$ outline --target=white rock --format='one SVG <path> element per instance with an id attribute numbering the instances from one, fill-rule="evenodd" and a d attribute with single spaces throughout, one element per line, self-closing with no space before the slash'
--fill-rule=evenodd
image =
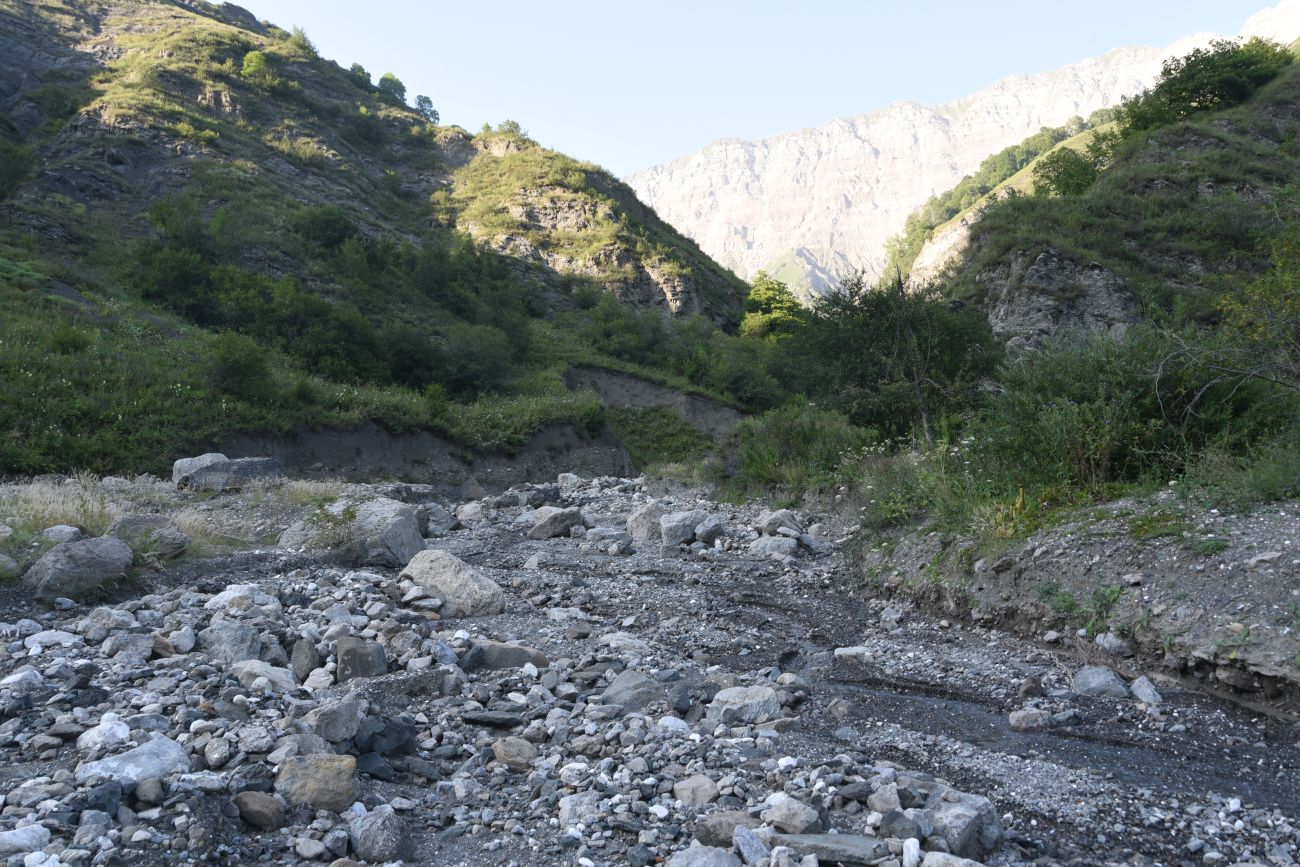
<path id="1" fill-rule="evenodd" d="M 78 736 L 76 743 L 78 749 L 87 752 L 102 752 L 116 747 L 124 743 L 129 739 L 130 727 L 122 721 L 118 714 L 112 712 L 103 714 L 99 724 L 85 731 Z"/>

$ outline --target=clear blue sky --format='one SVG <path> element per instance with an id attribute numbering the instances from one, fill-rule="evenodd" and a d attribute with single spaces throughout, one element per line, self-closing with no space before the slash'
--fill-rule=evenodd
<path id="1" fill-rule="evenodd" d="M 323 55 L 345 66 L 359 61 L 374 77 L 391 70 L 407 85 L 408 95 L 429 94 L 443 121 L 475 130 L 485 122 L 516 119 L 542 144 L 600 164 L 620 175 L 697 150 L 718 137 L 757 138 L 876 109 L 901 98 L 929 104 L 959 97 L 1009 74 L 1044 71 L 1125 45 L 1162 45 L 1199 30 L 1235 34 L 1249 15 L 1270 4 L 1268 0 L 1089 0 L 1083 3 L 1030 0 L 907 0 L 887 3 L 876 0 L 666 0 L 636 4 L 610 0 L 469 0 L 465 2 L 402 0 L 235 0 L 265 21 L 303 27 Z"/>

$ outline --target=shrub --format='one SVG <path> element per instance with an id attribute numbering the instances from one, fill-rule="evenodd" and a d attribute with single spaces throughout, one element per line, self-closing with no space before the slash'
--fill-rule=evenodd
<path id="1" fill-rule="evenodd" d="M 377 86 L 378 94 L 382 100 L 392 105 L 400 106 L 405 104 L 406 94 L 406 87 L 392 72 L 385 72 L 381 77 Z"/>
<path id="2" fill-rule="evenodd" d="M 730 474 L 721 480 L 725 490 L 735 495 L 778 494 L 799 498 L 834 484 L 841 468 L 861 449 L 873 441 L 873 434 L 853 426 L 842 413 L 819 408 L 803 400 L 796 400 L 785 406 L 741 421 L 734 434 L 735 460 Z"/>
<path id="3" fill-rule="evenodd" d="M 243 58 L 241 70 L 241 77 L 257 89 L 264 92 L 269 92 L 280 86 L 281 80 L 273 73 L 266 55 L 258 50 L 248 51 Z"/>
<path id="4" fill-rule="evenodd" d="M 666 406 L 610 408 L 607 412 L 613 430 L 628 451 L 636 466 L 642 469 L 657 465 L 687 461 L 700 457 L 715 445 L 712 439 L 691 425 L 674 409 Z"/>
<path id="5" fill-rule="evenodd" d="M 1185 56 L 1166 60 L 1156 86 L 1124 101 L 1120 113 L 1120 124 L 1126 134 L 1176 123 L 1195 113 L 1224 108 L 1244 102 L 1261 86 L 1276 77 L 1294 61 L 1288 49 L 1276 43 L 1256 37 L 1243 44 L 1229 40 L 1217 40 L 1207 47 L 1197 48 Z"/>
<path id="6" fill-rule="evenodd" d="M 27 149 L 0 138 L 0 200 L 8 198 L 26 178 L 31 168 L 31 156 Z"/>
<path id="7" fill-rule="evenodd" d="M 232 332 L 222 332 L 213 338 L 211 345 L 212 355 L 210 374 L 213 387 L 219 392 L 252 403 L 257 403 L 267 399 L 270 395 L 272 382 L 269 368 L 262 348 L 250 337 Z"/>
<path id="8" fill-rule="evenodd" d="M 1052 194 L 1060 196 L 1079 195 L 1086 191 L 1097 178 L 1098 169 L 1088 158 L 1071 148 L 1063 146 L 1055 150 L 1038 161 L 1032 172 L 1036 192 L 1041 195 Z"/>
<path id="9" fill-rule="evenodd" d="M 458 324 L 449 327 L 444 334 L 442 349 L 442 382 L 453 394 L 474 395 L 498 389 L 506 380 L 512 368 L 512 347 L 506 334 L 498 328 L 488 325 Z"/>
<path id="10" fill-rule="evenodd" d="M 356 231 L 354 224 L 343 210 L 335 206 L 305 207 L 296 213 L 292 220 L 293 229 L 305 238 L 327 249 L 335 248 L 354 235 Z"/>

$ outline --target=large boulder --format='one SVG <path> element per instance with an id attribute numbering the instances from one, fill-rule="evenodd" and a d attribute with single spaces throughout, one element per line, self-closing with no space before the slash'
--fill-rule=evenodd
<path id="1" fill-rule="evenodd" d="M 228 461 L 227 455 L 219 453 L 207 453 L 195 457 L 178 459 L 174 462 L 172 472 L 172 483 L 179 485 L 182 479 L 207 466 L 214 464 Z"/>
<path id="2" fill-rule="evenodd" d="M 695 536 L 695 529 L 709 517 L 702 509 L 665 514 L 660 519 L 660 525 L 661 539 L 664 546 L 672 547 L 692 541 Z"/>
<path id="3" fill-rule="evenodd" d="M 766 558 L 782 558 L 796 556 L 800 545 L 796 539 L 784 536 L 777 535 L 775 536 L 761 536 L 749 544 L 748 550 L 751 555 Z"/>
<path id="4" fill-rule="evenodd" d="M 106 777 L 122 784 L 135 783 L 148 779 L 159 779 L 175 772 L 188 772 L 190 768 L 189 754 L 181 744 L 155 732 L 147 742 L 133 749 L 98 761 L 82 763 L 75 770 L 75 781 L 80 784 Z"/>
<path id="5" fill-rule="evenodd" d="M 519 668 L 527 664 L 532 664 L 541 670 L 550 666 L 549 660 L 543 653 L 531 647 L 517 643 L 500 642 L 484 639 L 475 641 L 470 649 L 460 661 L 460 667 L 467 672 L 479 670 L 498 670 Z"/>
<path id="6" fill-rule="evenodd" d="M 200 648 L 217 662 L 228 664 L 258 659 L 261 652 L 261 637 L 259 631 L 248 625 L 234 621 L 224 620 L 212 623 L 209 627 L 199 632 L 197 637 Z"/>
<path id="7" fill-rule="evenodd" d="M 456 617 L 498 614 L 504 611 L 505 600 L 503 592 L 499 586 L 476 569 L 447 551 L 437 550 L 424 550 L 415 555 L 402 571 L 401 576 L 420 586 L 430 594 L 444 600 L 440 612 L 443 616 Z"/>
<path id="8" fill-rule="evenodd" d="M 997 847 L 1002 837 L 1002 827 L 996 810 L 989 800 L 981 796 L 951 790 L 934 810 L 934 833 L 946 840 L 951 853 L 964 858 L 978 859 Z"/>
<path id="9" fill-rule="evenodd" d="M 541 540 L 571 535 L 572 528 L 587 525 L 587 519 L 579 507 L 560 508 L 549 506 L 544 506 L 534 511 L 534 524 L 527 533 L 528 539 Z"/>
<path id="10" fill-rule="evenodd" d="M 357 797 L 356 758 L 349 755 L 315 754 L 287 758 L 280 765 L 274 788 L 291 806 L 306 805 L 316 809 L 338 812 L 348 809 Z"/>
<path id="11" fill-rule="evenodd" d="M 733 687 L 721 690 L 715 695 L 707 710 L 709 717 L 725 725 L 748 724 L 774 718 L 780 713 L 780 700 L 775 690 L 767 686 L 751 686 L 749 687 Z"/>
<path id="12" fill-rule="evenodd" d="M 24 580 L 38 599 L 50 600 L 60 597 L 78 599 L 111 581 L 124 577 L 134 558 L 131 549 L 120 539 L 110 536 L 59 544 L 43 555 L 26 573 Z"/>
<path id="13" fill-rule="evenodd" d="M 394 861 L 403 857 L 406 849 L 406 827 L 404 821 L 397 815 L 392 806 L 385 804 L 366 814 L 353 817 L 349 822 L 349 834 L 354 852 L 365 861 L 375 864 Z"/>
<path id="14" fill-rule="evenodd" d="M 328 550 L 338 559 L 356 565 L 370 565 L 397 568 L 409 562 L 425 546 L 419 528 L 417 507 L 387 498 L 379 497 L 359 502 L 340 500 L 305 520 L 291 525 L 280 537 L 279 544 L 285 548 Z"/>
<path id="15" fill-rule="evenodd" d="M 786 509 L 780 509 L 773 511 L 765 511 L 761 513 L 754 525 L 757 530 L 766 535 L 777 536 L 783 528 L 793 532 L 796 536 L 804 533 L 804 528 L 801 522 L 794 513 Z"/>
<path id="16" fill-rule="evenodd" d="M 1122 678 L 1112 669 L 1102 666 L 1089 666 L 1081 669 L 1074 675 L 1074 685 L 1075 691 L 1082 695 L 1100 696 L 1123 699 L 1129 697 L 1129 689 Z"/>
<path id="17" fill-rule="evenodd" d="M 200 491 L 222 492 L 241 489 L 251 482 L 278 478 L 281 474 L 281 466 L 277 459 L 265 457 L 248 457 L 231 460 L 213 461 L 183 473 L 175 481 L 179 488 Z"/>
<path id="18" fill-rule="evenodd" d="M 668 512 L 658 504 L 650 504 L 632 513 L 626 522 L 626 530 L 632 537 L 635 544 L 642 546 L 649 544 L 657 544 L 661 538 L 660 519 Z"/>
<path id="19" fill-rule="evenodd" d="M 601 695 L 601 703 L 607 705 L 618 705 L 626 713 L 638 712 L 654 701 L 668 701 L 668 690 L 665 685 L 638 671 L 628 669 L 618 674 Z"/>
<path id="20" fill-rule="evenodd" d="M 168 519 L 159 515 L 135 515 L 117 518 L 109 527 L 106 535 L 122 539 L 136 554 L 151 554 L 163 559 L 174 559 L 184 554 L 191 542 L 190 537 Z"/>

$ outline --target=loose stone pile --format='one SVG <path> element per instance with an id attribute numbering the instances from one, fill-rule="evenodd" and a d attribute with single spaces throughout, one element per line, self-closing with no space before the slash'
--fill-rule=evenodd
<path id="1" fill-rule="evenodd" d="M 0 754 L 6 763 L 0 857 L 25 865 L 257 863 L 565 864 L 969 866 L 976 859 L 1015 862 L 1002 815 L 987 798 L 843 742 L 811 748 L 799 736 L 827 699 L 797 670 L 716 664 L 698 644 L 665 641 L 705 607 L 651 625 L 629 601 L 661 580 L 690 605 L 690 563 L 773 569 L 811 578 L 833 548 L 820 526 L 807 527 L 789 510 L 759 513 L 648 497 L 639 481 L 561 476 L 556 484 L 526 486 L 446 508 L 422 491 L 408 504 L 364 488 L 288 527 L 254 579 L 230 583 L 219 561 L 204 578 L 98 607 L 82 603 L 92 582 L 60 582 L 53 609 L 0 624 Z M 1038 710 L 1031 701 L 1012 726 L 1035 729 Z M 178 480 L 206 479 L 200 466 L 183 468 Z M 52 566 L 33 585 L 47 587 Z"/>

